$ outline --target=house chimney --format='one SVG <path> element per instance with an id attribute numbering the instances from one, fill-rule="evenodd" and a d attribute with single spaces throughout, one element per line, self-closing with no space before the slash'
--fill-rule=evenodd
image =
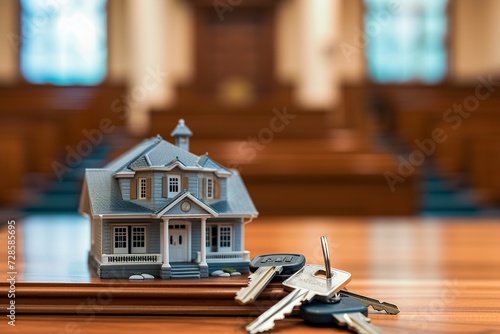
<path id="1" fill-rule="evenodd" d="M 189 151 L 189 139 L 193 134 L 190 129 L 186 126 L 184 120 L 180 119 L 176 128 L 172 131 L 171 136 L 176 138 L 175 139 L 175 145 L 187 151 Z"/>

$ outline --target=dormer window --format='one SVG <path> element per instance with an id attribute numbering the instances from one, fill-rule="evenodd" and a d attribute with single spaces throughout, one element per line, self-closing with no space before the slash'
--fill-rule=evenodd
<path id="1" fill-rule="evenodd" d="M 139 189 L 138 198 L 141 199 L 146 199 L 147 197 L 147 182 L 146 178 L 139 178 Z"/>
<path id="2" fill-rule="evenodd" d="M 168 178 L 168 197 L 172 197 L 176 195 L 180 192 L 180 181 L 181 183 L 180 176 L 178 175 L 169 175 Z"/>
<path id="3" fill-rule="evenodd" d="M 151 182 L 151 178 L 147 177 L 139 177 L 137 178 L 132 178 L 130 181 L 130 199 L 133 200 L 139 199 L 140 200 L 150 200 L 151 198 L 152 187 Z"/>
<path id="4" fill-rule="evenodd" d="M 214 182 L 212 178 L 206 178 L 206 198 L 209 199 L 213 199 L 214 197 Z"/>

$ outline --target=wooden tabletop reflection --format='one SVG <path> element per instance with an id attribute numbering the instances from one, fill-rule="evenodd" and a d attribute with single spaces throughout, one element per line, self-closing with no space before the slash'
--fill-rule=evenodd
<path id="1" fill-rule="evenodd" d="M 332 266 L 352 273 L 352 280 L 348 287 L 351 291 L 372 296 L 398 304 L 402 312 L 396 316 L 370 311 L 373 323 L 389 333 L 413 332 L 460 333 L 500 331 L 500 225 L 496 219 L 463 219 L 381 218 L 363 219 L 339 217 L 276 217 L 258 219 L 246 226 L 245 247 L 253 256 L 267 253 L 292 252 L 305 254 L 308 263 L 323 264 L 320 235 L 328 236 Z M 17 282 L 48 284 L 56 282 L 98 284 L 103 282 L 88 268 L 86 257 L 90 238 L 86 219 L 78 216 L 47 216 L 31 216 L 16 225 L 16 258 Z M 0 322 L 0 332 L 27 333 L 50 333 L 67 332 L 68 326 L 74 326 L 83 333 L 98 333 L 105 329 L 115 332 L 166 330 L 170 332 L 182 332 L 189 328 L 196 332 L 217 333 L 244 332 L 244 326 L 251 320 L 245 316 L 223 317 L 134 316 L 106 315 L 93 317 L 73 315 L 19 315 L 16 328 L 7 325 L 5 319 Z M 275 333 L 329 332 L 333 330 L 307 327 L 300 318 L 290 318 L 277 324 Z M 7 253 L 3 250 L 0 254 L 0 278 L 4 283 L 7 277 Z M 1 245 L 5 245 L 7 238 L 6 225 L 0 228 Z M 162 285 L 163 281 L 158 279 L 151 283 Z"/>

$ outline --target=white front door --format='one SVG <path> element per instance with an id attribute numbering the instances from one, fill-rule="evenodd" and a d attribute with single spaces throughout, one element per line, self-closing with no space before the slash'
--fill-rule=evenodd
<path id="1" fill-rule="evenodd" d="M 138 254 L 145 254 L 146 252 L 146 227 L 144 226 L 132 226 L 131 229 L 132 229 L 131 244 L 131 253 Z"/>
<path id="2" fill-rule="evenodd" d="M 169 229 L 169 250 L 170 262 L 184 262 L 189 261 L 188 254 L 188 233 L 186 229 Z"/>

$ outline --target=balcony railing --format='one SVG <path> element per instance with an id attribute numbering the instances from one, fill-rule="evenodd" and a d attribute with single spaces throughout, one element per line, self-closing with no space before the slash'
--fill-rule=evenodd
<path id="1" fill-rule="evenodd" d="M 162 263 L 162 254 L 103 254 L 103 264 L 143 264 L 158 263 Z"/>
<path id="2" fill-rule="evenodd" d="M 244 260 L 249 261 L 249 251 L 236 251 L 232 252 L 207 252 L 206 254 L 206 258 L 207 262 L 224 262 L 230 260 Z M 197 257 L 196 262 L 199 263 L 201 262 L 201 252 L 197 251 Z"/>

